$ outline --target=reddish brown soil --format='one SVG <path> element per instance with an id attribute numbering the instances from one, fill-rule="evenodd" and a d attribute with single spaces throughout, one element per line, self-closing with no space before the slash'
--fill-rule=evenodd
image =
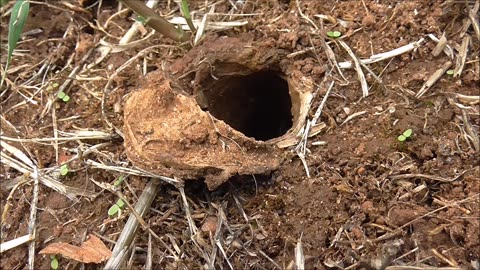
<path id="1" fill-rule="evenodd" d="M 432 33 L 439 38 L 445 32 L 449 44 L 457 50 L 462 42 L 462 28 L 468 19 L 464 1 L 297 1 L 272 1 L 221 1 L 215 8 L 216 13 L 263 13 L 243 18 L 250 22 L 245 26 L 208 34 L 209 38 L 250 37 L 255 50 L 271 49 L 275 54 L 265 54 L 260 69 L 271 68 L 269 60 L 279 64 L 272 69 L 288 76 L 312 80 L 317 90 L 309 115 L 311 119 L 327 90 L 324 78 L 337 81 L 319 119 L 327 128 L 309 140 L 306 160 L 311 178 L 307 177 L 302 161 L 291 151 L 294 147 L 277 150 L 283 161 L 274 172 L 257 175 L 236 175 L 213 192 L 208 189 L 202 178 L 187 182 L 186 193 L 196 227 L 211 228 L 216 216 L 224 219 L 219 241 L 234 269 L 294 269 L 295 247 L 301 239 L 306 269 L 383 269 L 387 266 L 450 267 L 477 269 L 480 262 L 480 186 L 479 151 L 473 148 L 475 139 L 468 132 L 469 125 L 478 135 L 480 123 L 478 100 L 464 101 L 454 94 L 479 96 L 479 42 L 472 27 L 465 33 L 472 37 L 466 64 L 461 77 L 443 76 L 419 99 L 413 97 L 434 72 L 450 59 L 443 53 L 436 57 L 431 54 L 436 45 L 428 37 L 417 50 L 368 66 L 383 80 L 381 84 L 365 71 L 371 95 L 363 99 L 356 70 L 342 70 L 345 80 L 330 64 L 322 45 L 326 31 L 338 30 L 359 59 L 400 47 Z M 51 69 L 28 85 L 41 85 L 43 75 L 48 84 L 64 82 L 74 66 L 92 63 L 99 59 L 99 53 L 95 51 L 82 63 L 82 58 L 103 38 L 114 45 L 132 24 L 131 13 L 123 13 L 106 22 L 118 10 L 116 1 L 105 1 L 99 10 L 97 4 L 84 12 L 79 10 L 95 1 L 69 2 L 72 6 L 49 1 L 54 7 L 32 4 L 25 32 L 41 27 L 42 33 L 25 35 L 17 49 L 28 51 L 14 55 L 8 75 L 7 92 L 1 99 L 1 135 L 12 138 L 52 138 L 54 128 L 67 132 L 79 129 L 97 130 L 114 133 L 115 128 L 124 131 L 124 100 L 132 93 L 167 78 L 184 91 L 183 97 L 202 103 L 189 81 L 203 81 L 189 73 L 199 61 L 188 51 L 205 51 L 205 41 L 192 49 L 188 44 L 179 45 L 157 34 L 138 45 L 119 53 L 113 53 L 93 68 L 77 77 L 66 91 L 71 97 L 70 103 L 54 102 L 53 108 L 44 113 L 50 99 L 55 100 L 55 91 L 24 86 L 26 82 L 39 71 L 45 58 Z M 40 184 L 37 221 L 36 253 L 51 242 L 68 242 L 79 246 L 89 233 L 98 234 L 111 249 L 128 218 L 128 210 L 118 219 L 109 218 L 106 211 L 118 198 L 90 181 L 113 183 L 121 174 L 91 167 L 85 161 L 92 160 L 109 165 L 131 167 L 123 140 L 116 134 L 109 145 L 72 162 L 67 177 L 59 177 L 63 184 L 95 192 L 96 198 L 72 200 L 45 186 Z M 152 230 L 171 248 L 182 254 L 177 261 L 152 237 L 153 269 L 199 269 L 207 265 L 202 253 L 216 252 L 216 268 L 230 268 L 227 262 L 206 229 L 198 237 L 202 244 L 201 249 L 192 243 L 182 198 L 176 187 L 166 184 L 161 187 L 150 212 L 144 217 Z M 1 212 L 9 204 L 6 219 L 2 218 L 1 243 L 27 234 L 33 182 L 20 185 L 6 201 L 14 185 L 23 176 L 19 171 L 1 162 Z M 27 154 L 45 174 L 81 149 L 104 142 L 100 140 L 77 140 L 59 144 L 59 161 L 52 143 L 16 142 L 4 140 Z M 28 245 L 24 244 L 1 254 L 0 269 L 23 269 L 27 266 Z M 136 236 L 136 250 L 129 268 L 140 269 L 147 263 L 148 232 L 140 229 Z M 149 179 L 130 175 L 122 187 L 123 194 L 134 204 Z M 102 114 L 101 103 L 104 86 L 117 69 L 144 49 L 161 44 L 136 59 L 116 76 L 108 89 Z M 338 62 L 351 60 L 351 56 L 337 43 L 326 37 Z M 5 63 L 8 16 L 1 16 L 2 67 Z M 49 269 L 50 259 L 41 255 L 35 255 L 35 269 Z M 59 263 L 66 269 L 81 269 L 81 264 L 62 258 Z M 172 5 L 160 4 L 159 13 L 179 12 L 172 0 Z M 413 131 L 412 138 L 400 143 L 396 137 L 410 127 Z M 191 10 L 205 11 L 204 0 L 191 2 Z M 338 21 L 325 20 L 322 28 L 317 14 L 329 15 Z M 242 8 L 233 9 L 230 2 L 247 2 Z M 238 17 L 218 16 L 218 20 L 232 21 Z M 359 112 L 365 112 L 343 124 L 348 116 Z M 22 102 L 34 94 L 35 104 Z M 143 75 L 143 69 L 152 72 L 149 78 Z M 169 155 L 167 145 L 162 144 L 162 151 Z M 175 155 L 181 155 L 181 148 L 175 148 Z M 87 269 L 96 269 L 99 265 L 87 265 Z M 293 58 L 286 55 L 302 51 Z M 254 169 L 236 172 L 255 173 Z M 456 103 L 469 107 L 462 110 Z M 348 23 L 343 27 L 338 19 Z M 327 144 L 314 145 L 321 140 Z"/>

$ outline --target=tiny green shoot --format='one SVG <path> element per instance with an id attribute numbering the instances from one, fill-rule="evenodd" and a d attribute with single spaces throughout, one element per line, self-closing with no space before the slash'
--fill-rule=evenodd
<path id="1" fill-rule="evenodd" d="M 115 180 L 114 184 L 113 182 L 114 187 L 119 187 L 123 181 L 124 181 L 125 177 L 126 176 L 122 175 L 116 180 Z"/>
<path id="2" fill-rule="evenodd" d="M 188 5 L 188 0 L 181 0 L 181 4 L 180 5 L 181 11 L 187 23 L 187 24 L 192 32 L 193 32 L 196 30 L 192 20 L 191 17 Z"/>
<path id="3" fill-rule="evenodd" d="M 68 166 L 67 164 L 63 164 L 60 168 L 60 173 L 62 176 L 66 176 L 67 175 L 69 171 Z"/>
<path id="4" fill-rule="evenodd" d="M 122 199 L 118 199 L 116 204 L 122 209 L 125 205 L 125 203 Z"/>
<path id="5" fill-rule="evenodd" d="M 23 0 L 19 0 L 15 2 L 15 3 L 12 9 L 8 29 L 8 50 L 5 69 L 2 76 L 0 83 L 0 88 L 2 87 L 10 64 L 13 53 L 17 45 L 17 43 L 23 30 L 25 23 L 28 17 L 29 9 L 30 5 L 29 1 Z M 2 0 L 2 6 L 4 3 Z"/>
<path id="6" fill-rule="evenodd" d="M 454 70 L 452 69 L 450 69 L 446 71 L 446 74 L 449 75 L 453 75 L 454 74 Z"/>
<path id="7" fill-rule="evenodd" d="M 57 259 L 55 255 L 51 255 L 50 257 L 51 259 L 51 268 L 55 270 L 58 269 L 59 265 L 58 259 Z"/>
<path id="8" fill-rule="evenodd" d="M 413 130 L 412 129 L 408 129 L 404 131 L 403 134 L 399 135 L 397 139 L 401 142 L 405 141 L 409 138 L 410 138 L 413 132 Z"/>
<path id="9" fill-rule="evenodd" d="M 65 92 L 61 91 L 59 91 L 57 95 L 58 98 L 62 100 L 62 101 L 66 103 L 67 102 L 71 99 L 70 98 Z"/>
<path id="10" fill-rule="evenodd" d="M 341 32 L 337 31 L 328 31 L 327 34 L 328 37 L 335 38 L 339 38 L 342 34 Z"/>
<path id="11" fill-rule="evenodd" d="M 121 199 L 118 199 L 116 203 L 111 206 L 108 211 L 108 215 L 111 217 L 117 214 L 117 212 L 119 216 L 120 215 L 121 209 L 125 206 L 125 202 Z"/>

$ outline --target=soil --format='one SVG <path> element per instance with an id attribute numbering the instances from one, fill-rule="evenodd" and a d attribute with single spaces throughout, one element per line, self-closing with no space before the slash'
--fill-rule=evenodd
<path id="1" fill-rule="evenodd" d="M 121 192 L 134 205 L 150 178 L 100 168 L 91 162 L 127 168 L 138 167 L 161 175 L 184 180 L 189 212 L 177 186 L 164 182 L 144 220 L 166 245 L 141 228 L 136 234 L 133 254 L 124 268 L 142 269 L 151 255 L 153 269 L 198 269 L 208 267 L 208 259 L 218 269 L 399 269 L 409 266 L 418 268 L 480 269 L 480 151 L 478 144 L 480 101 L 480 42 L 468 15 L 475 1 L 237 1 L 217 1 L 211 21 L 248 21 L 246 25 L 220 30 L 208 30 L 200 44 L 179 44 L 156 34 L 149 36 L 148 26 L 135 38 L 144 41 L 117 48 L 102 59 L 98 47 L 105 43 L 116 44 L 134 22 L 132 12 L 119 12 L 117 1 L 80 1 L 32 3 L 29 18 L 9 69 L 0 102 L 2 146 L 1 181 L 2 243 L 27 234 L 35 188 L 30 174 L 15 167 L 6 157 L 18 158 L 5 149 L 4 142 L 17 148 L 39 168 L 40 176 L 52 176 L 65 185 L 85 192 L 85 196 L 66 196 L 40 183 L 38 191 L 35 247 L 35 269 L 50 269 L 50 257 L 37 254 L 51 242 L 65 242 L 80 246 L 88 234 L 96 234 L 112 250 L 131 212 L 127 208 L 117 217 L 109 217 L 107 211 L 119 198 L 93 182 L 111 184 L 122 176 Z M 360 60 L 425 39 L 415 50 L 372 64 L 363 67 L 370 94 L 364 98 L 357 70 L 334 67 L 331 54 L 339 63 L 353 59 L 339 43 L 343 40 Z M 445 54 L 432 55 L 437 44 L 426 35 L 444 36 L 457 55 L 465 38 L 470 38 L 464 69 L 458 77 L 445 74 L 420 97 L 414 97 L 434 73 L 451 60 L 453 70 L 463 59 Z M 28 269 L 28 243 L 1 253 L 0 269 Z M 295 150 L 307 120 L 311 120 L 324 99 L 325 103 L 317 122 L 322 128 L 307 139 L 304 163 Z M 5 66 L 9 11 L 13 2 L 2 8 L 1 27 L 2 48 L 1 63 Z M 57 141 L 51 139 L 77 132 L 101 131 L 110 136 Z M 200 18 L 213 5 L 211 1 L 189 1 L 194 18 Z M 181 15 L 174 1 L 162 1 L 156 11 L 168 17 Z M 58 84 L 62 86 L 76 66 L 81 69 L 63 91 L 71 97 L 69 103 L 57 99 Z M 81 269 L 83 264 L 60 257 L 61 268 Z M 56 174 L 59 166 L 72 158 L 67 176 Z M 188 214 L 200 231 L 195 237 L 190 237 Z M 413 134 L 403 142 L 397 137 L 410 128 Z M 341 31 L 342 38 L 328 38 L 327 31 Z M 295 263 L 301 249 L 305 266 Z M 98 269 L 102 264 L 88 264 L 85 269 Z"/>

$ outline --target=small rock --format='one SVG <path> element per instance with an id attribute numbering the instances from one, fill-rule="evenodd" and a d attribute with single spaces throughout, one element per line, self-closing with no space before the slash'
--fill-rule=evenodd
<path id="1" fill-rule="evenodd" d="M 362 203 L 361 208 L 362 212 L 367 213 L 367 214 L 371 212 L 373 209 L 374 208 L 373 203 L 372 201 L 366 201 Z"/>
<path id="2" fill-rule="evenodd" d="M 201 228 L 201 231 L 204 232 L 215 234 L 217 227 L 217 217 L 215 216 L 211 216 L 206 218 Z"/>
<path id="3" fill-rule="evenodd" d="M 362 20 L 362 24 L 364 27 L 368 27 L 374 24 L 375 24 L 376 21 L 374 16 L 372 14 L 368 13 Z"/>

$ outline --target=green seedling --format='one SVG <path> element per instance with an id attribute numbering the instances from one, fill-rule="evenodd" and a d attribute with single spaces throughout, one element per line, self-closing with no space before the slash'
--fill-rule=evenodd
<path id="1" fill-rule="evenodd" d="M 69 171 L 68 166 L 67 164 L 63 164 L 60 168 L 60 173 L 62 176 L 66 176 L 67 175 Z"/>
<path id="2" fill-rule="evenodd" d="M 59 265 L 58 259 L 57 259 L 55 255 L 50 255 L 51 261 L 51 268 L 55 270 L 58 269 Z"/>
<path id="3" fill-rule="evenodd" d="M 333 38 L 339 38 L 342 34 L 341 32 L 337 31 L 328 31 L 327 34 L 328 37 Z"/>
<path id="4" fill-rule="evenodd" d="M 454 70 L 452 69 L 448 70 L 447 69 L 446 74 L 452 76 L 454 74 Z"/>
<path id="5" fill-rule="evenodd" d="M 108 211 L 108 215 L 111 217 L 117 214 L 117 212 L 119 216 L 121 212 L 121 210 L 125 205 L 124 201 L 122 199 L 118 199 L 118 200 L 115 204 L 110 207 Z"/>
<path id="6" fill-rule="evenodd" d="M 65 92 L 61 91 L 59 91 L 57 95 L 57 97 L 66 103 L 67 102 L 71 99 L 70 98 Z"/>
<path id="7" fill-rule="evenodd" d="M 404 131 L 402 135 L 399 135 L 397 139 L 401 142 L 405 141 L 409 138 L 410 138 L 413 132 L 413 130 L 412 129 L 408 129 Z"/>
<path id="8" fill-rule="evenodd" d="M 23 0 L 19 0 L 15 2 L 15 3 L 12 9 L 9 23 L 8 32 L 8 49 L 5 70 L 2 76 L 0 83 L 0 88 L 2 87 L 10 64 L 14 49 L 16 48 L 19 39 L 24 27 L 26 21 L 28 16 L 30 4 L 29 1 Z M 2 1 L 2 5 L 7 2 Z"/>

